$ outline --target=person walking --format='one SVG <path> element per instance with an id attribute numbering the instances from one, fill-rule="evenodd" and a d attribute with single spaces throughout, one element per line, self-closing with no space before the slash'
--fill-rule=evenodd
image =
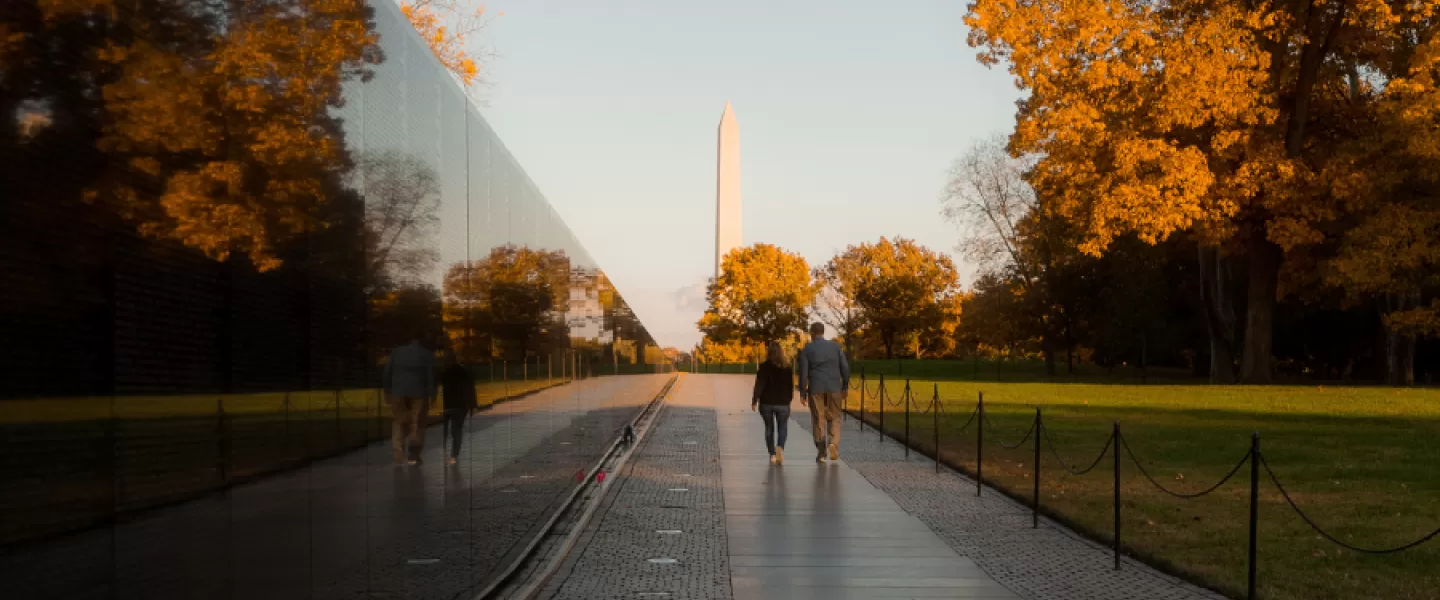
<path id="1" fill-rule="evenodd" d="M 426 347 L 417 335 L 409 344 L 395 348 L 391 353 L 383 371 L 382 384 L 387 399 L 392 409 L 392 440 L 393 458 L 396 465 L 409 464 L 419 464 L 424 442 L 424 420 L 428 412 L 429 401 L 436 395 L 435 361 L 433 352 Z M 407 459 L 407 440 L 409 455 Z"/>
<path id="2" fill-rule="evenodd" d="M 766 446 L 770 456 L 770 464 L 779 465 L 783 464 L 784 448 L 786 442 L 788 420 L 790 416 L 790 403 L 794 394 L 794 374 L 779 343 L 772 342 L 767 345 L 767 360 L 758 367 L 755 381 L 751 407 L 753 411 L 758 411 L 764 423 Z"/>
<path id="3" fill-rule="evenodd" d="M 840 345 L 824 338 L 825 329 L 823 323 L 815 322 L 809 328 L 812 339 L 801 351 L 798 358 L 799 388 L 802 403 L 808 403 L 810 409 L 813 435 L 817 450 L 816 462 L 824 463 L 827 455 L 831 461 L 838 460 L 838 449 L 842 428 L 842 409 L 847 396 L 850 377 L 848 362 Z"/>
<path id="4" fill-rule="evenodd" d="M 444 417 L 444 426 L 450 437 L 451 445 L 450 453 L 446 461 L 447 465 L 457 465 L 466 419 L 478 408 L 474 378 L 469 369 L 459 363 L 452 349 L 446 349 L 444 356 L 446 367 L 440 377 L 443 395 Z"/>

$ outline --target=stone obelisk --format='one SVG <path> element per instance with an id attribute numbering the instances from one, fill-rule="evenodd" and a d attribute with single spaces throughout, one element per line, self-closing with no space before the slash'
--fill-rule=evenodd
<path id="1" fill-rule="evenodd" d="M 720 276 L 724 256 L 731 250 L 741 246 L 741 207 L 739 141 L 738 125 L 730 103 L 727 101 L 718 128 L 716 226 L 715 278 Z"/>

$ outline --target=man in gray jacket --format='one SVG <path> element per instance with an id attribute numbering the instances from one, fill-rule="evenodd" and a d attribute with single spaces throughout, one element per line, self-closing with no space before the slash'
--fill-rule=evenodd
<path id="1" fill-rule="evenodd" d="M 436 362 L 433 352 L 424 346 L 417 336 L 410 344 L 394 348 L 383 371 L 383 386 L 386 397 L 392 408 L 392 445 L 395 464 L 418 464 L 424 443 L 425 423 L 429 403 L 436 395 Z M 408 437 L 410 456 L 406 457 L 406 445 Z"/>
<path id="2" fill-rule="evenodd" d="M 840 345 L 824 338 L 824 325 L 816 321 L 809 328 L 812 339 L 799 353 L 798 360 L 799 389 L 803 403 L 809 403 L 814 439 L 817 449 L 817 462 L 821 463 L 825 461 L 827 449 L 830 461 L 838 460 L 838 449 L 842 428 L 842 411 L 847 397 L 850 378 L 848 363 Z"/>

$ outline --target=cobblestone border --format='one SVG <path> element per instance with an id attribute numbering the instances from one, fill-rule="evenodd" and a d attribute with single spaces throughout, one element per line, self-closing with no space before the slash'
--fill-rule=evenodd
<path id="1" fill-rule="evenodd" d="M 633 454 L 624 472 L 624 480 L 609 493 L 598 519 L 593 521 L 574 552 L 540 597 L 563 600 L 633 599 L 649 597 L 679 600 L 731 600 L 732 593 L 719 459 L 719 433 L 716 412 L 711 408 L 667 403 L 656 424 Z M 675 558 L 675 564 L 649 563 L 650 558 Z M 659 533 L 677 530 L 681 533 Z"/>
<path id="2" fill-rule="evenodd" d="M 1114 570 L 1111 550 L 1042 515 L 1040 529 L 1032 529 L 1030 508 L 987 486 L 980 497 L 975 496 L 975 480 L 947 467 L 935 474 L 933 460 L 913 451 L 907 460 L 903 443 L 887 438 L 883 441 L 869 428 L 866 435 L 858 435 L 852 430 L 842 437 L 841 459 L 937 533 L 954 551 L 972 560 L 996 581 L 1031 600 L 1225 600 L 1225 596 L 1159 571 L 1128 556 L 1122 557 L 1122 569 Z M 807 419 L 794 419 L 807 433 L 811 429 Z M 854 427 L 853 417 L 848 417 L 846 427 Z"/>

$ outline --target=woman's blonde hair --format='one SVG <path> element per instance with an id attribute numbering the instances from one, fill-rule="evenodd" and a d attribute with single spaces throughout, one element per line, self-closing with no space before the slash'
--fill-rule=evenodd
<path id="1" fill-rule="evenodd" d="M 777 367 L 783 368 L 788 366 L 788 361 L 782 346 L 777 342 L 770 342 L 767 346 L 767 361 Z"/>

